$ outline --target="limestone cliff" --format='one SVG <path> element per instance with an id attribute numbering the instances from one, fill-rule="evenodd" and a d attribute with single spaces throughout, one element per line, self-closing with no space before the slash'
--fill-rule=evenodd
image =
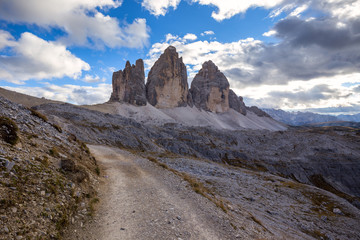
<path id="1" fill-rule="evenodd" d="M 202 68 L 195 77 L 191 84 L 190 92 L 191 92 L 194 104 L 197 108 L 202 109 L 208 111 L 219 113 L 225 112 L 229 110 L 229 83 L 227 79 L 223 73 L 219 71 L 216 65 L 211 61 L 206 61 L 202 66 Z"/>
<path id="2" fill-rule="evenodd" d="M 148 75 L 148 79 L 146 85 L 146 96 L 149 103 L 154 106 L 158 108 L 166 108 L 183 107 L 188 105 L 192 106 L 192 99 L 188 89 L 187 76 L 186 66 L 183 62 L 181 56 L 180 59 L 176 51 L 175 47 L 169 46 L 155 63 L 151 69 Z"/>
<path id="3" fill-rule="evenodd" d="M 142 59 L 138 59 L 135 65 L 131 65 L 128 60 L 124 69 L 113 73 L 112 83 L 113 91 L 111 96 L 110 101 L 117 101 L 124 102 L 136 105 L 142 106 L 146 105 L 146 96 L 145 83 L 144 64 Z"/>
<path id="4" fill-rule="evenodd" d="M 243 99 L 240 95 L 239 98 L 234 91 L 230 89 L 229 92 L 229 107 L 240 113 L 244 115 L 246 115 L 246 107 L 244 101 L 243 103 Z"/>

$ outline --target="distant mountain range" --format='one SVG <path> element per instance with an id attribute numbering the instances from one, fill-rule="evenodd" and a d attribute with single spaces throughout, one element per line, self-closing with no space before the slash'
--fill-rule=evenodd
<path id="1" fill-rule="evenodd" d="M 265 108 L 261 110 L 263 110 L 273 118 L 276 120 L 292 126 L 311 125 L 317 125 L 321 122 L 323 126 L 332 126 L 336 125 L 347 126 L 350 124 L 344 122 L 360 122 L 360 114 L 350 115 L 344 115 L 344 114 L 336 116 L 330 115 L 326 115 L 308 112 L 289 112 L 279 109 L 273 109 Z M 349 125 L 354 125 L 353 123 Z"/>

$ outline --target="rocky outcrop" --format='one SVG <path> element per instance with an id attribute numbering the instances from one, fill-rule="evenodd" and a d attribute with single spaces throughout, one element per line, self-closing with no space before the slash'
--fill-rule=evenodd
<path id="1" fill-rule="evenodd" d="M 149 103 L 154 106 L 158 108 L 166 108 L 183 107 L 188 105 L 192 106 L 192 99 L 189 93 L 187 79 L 187 73 L 185 64 L 183 62 L 181 57 L 179 58 L 178 54 L 174 46 L 169 46 L 155 63 L 151 69 L 148 75 L 148 79 L 146 85 L 146 96 Z"/>
<path id="2" fill-rule="evenodd" d="M 126 63 L 125 69 L 113 73 L 112 83 L 113 91 L 111 96 L 110 101 L 117 101 L 124 102 L 136 105 L 142 106 L 146 105 L 146 96 L 145 83 L 144 64 L 142 59 L 137 59 L 136 64 L 131 66 L 130 62 L 128 60 Z"/>
<path id="3" fill-rule="evenodd" d="M 267 117 L 271 118 L 270 115 L 267 114 L 267 113 L 255 106 L 250 106 L 252 107 L 246 107 L 247 110 L 252 112 L 256 114 L 257 116 L 262 117 Z"/>
<path id="4" fill-rule="evenodd" d="M 244 115 L 246 115 L 246 107 L 244 101 L 243 103 L 243 99 L 240 95 L 239 98 L 234 91 L 230 89 L 229 92 L 229 107 L 240 113 Z"/>
<path id="5" fill-rule="evenodd" d="M 202 68 L 195 77 L 191 84 L 190 92 L 191 92 L 194 104 L 197 108 L 209 111 L 218 113 L 225 112 L 229 110 L 229 83 L 227 79 L 223 73 L 219 71 L 218 67 L 211 61 L 206 61 L 202 66 Z"/>

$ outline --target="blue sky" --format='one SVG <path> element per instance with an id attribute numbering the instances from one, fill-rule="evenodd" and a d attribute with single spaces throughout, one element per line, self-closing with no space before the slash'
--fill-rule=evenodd
<path id="1" fill-rule="evenodd" d="M 227 77 L 233 90 L 239 95 L 243 96 L 246 104 L 287 109 L 322 109 L 329 113 L 336 107 L 345 107 L 352 113 L 360 112 L 360 6 L 360 0 L 306 0 L 300 1 L 278 0 L 269 1 L 249 0 L 245 1 L 235 0 L 99 0 L 0 0 L 0 86 L 39 97 L 44 97 L 79 104 L 93 104 L 107 101 L 111 93 L 111 79 L 113 71 L 123 69 L 127 59 L 133 64 L 138 57 L 144 59 L 147 72 L 165 48 L 170 45 L 175 46 L 187 66 L 189 84 L 203 62 L 211 59 Z"/>

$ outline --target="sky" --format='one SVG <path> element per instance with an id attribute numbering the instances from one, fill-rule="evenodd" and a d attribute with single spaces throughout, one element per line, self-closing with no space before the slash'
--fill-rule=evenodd
<path id="1" fill-rule="evenodd" d="M 347 113 L 360 113 L 360 0 L 220 0 L 19 0 L 0 0 L 0 87 L 36 96 L 78 104 L 93 104 L 107 102 L 112 90 L 111 84 L 113 72 L 124 68 L 127 59 L 133 64 L 139 58 L 144 59 L 146 75 L 160 55 L 169 45 L 175 46 L 187 67 L 189 85 L 204 61 L 212 60 L 229 80 L 231 88 L 239 95 L 243 96 L 246 105 L 250 106 L 254 105 L 265 108 L 281 108 L 285 110 L 306 110 L 330 114 Z"/>

